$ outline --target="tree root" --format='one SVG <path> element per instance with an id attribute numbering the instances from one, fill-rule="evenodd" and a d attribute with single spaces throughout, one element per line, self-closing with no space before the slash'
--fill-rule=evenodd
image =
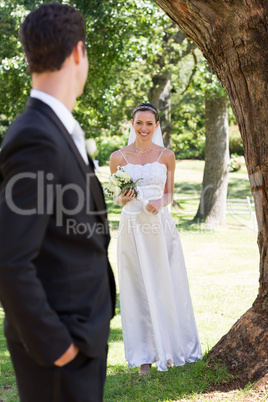
<path id="1" fill-rule="evenodd" d="M 268 372 L 268 319 L 267 312 L 263 312 L 258 304 L 254 307 L 251 307 L 233 326 L 227 334 L 223 336 L 217 344 L 213 347 L 208 356 L 208 362 L 211 364 L 217 362 L 226 366 L 232 374 L 237 374 L 242 379 L 249 382 L 254 382 L 265 376 Z"/>

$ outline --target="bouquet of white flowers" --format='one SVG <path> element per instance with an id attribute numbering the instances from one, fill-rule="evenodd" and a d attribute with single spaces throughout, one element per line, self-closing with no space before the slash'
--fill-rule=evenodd
<path id="1" fill-rule="evenodd" d="M 104 189 L 106 193 L 110 196 L 117 196 L 119 195 L 126 190 L 128 190 L 133 189 L 136 197 L 138 196 L 138 192 L 136 188 L 137 182 L 142 179 L 138 179 L 134 182 L 131 178 L 128 172 L 123 169 L 122 167 L 118 166 L 116 172 L 110 176 L 108 184 L 104 185 Z"/>

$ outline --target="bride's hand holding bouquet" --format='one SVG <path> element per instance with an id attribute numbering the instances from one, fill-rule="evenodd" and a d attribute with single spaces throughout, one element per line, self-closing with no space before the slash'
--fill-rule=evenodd
<path id="1" fill-rule="evenodd" d="M 128 172 L 123 169 L 122 167 L 118 166 L 117 171 L 110 176 L 108 184 L 104 186 L 104 189 L 107 194 L 114 197 L 114 201 L 119 205 L 124 206 L 128 202 L 132 200 L 138 196 L 137 183 L 140 179 L 139 179 L 134 182 L 131 178 Z"/>
<path id="2" fill-rule="evenodd" d="M 115 202 L 119 205 L 123 206 L 127 204 L 127 203 L 135 198 L 135 193 L 133 189 L 129 189 L 131 190 L 126 190 L 118 196 L 114 198 Z"/>

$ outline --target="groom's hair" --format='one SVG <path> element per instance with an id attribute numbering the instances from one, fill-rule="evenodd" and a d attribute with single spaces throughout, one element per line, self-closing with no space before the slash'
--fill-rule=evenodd
<path id="1" fill-rule="evenodd" d="M 20 37 L 26 56 L 30 73 L 41 73 L 47 71 L 55 71 L 60 70 L 65 60 L 71 53 L 74 47 L 79 41 L 86 42 L 86 35 L 84 19 L 80 12 L 66 4 L 52 3 L 45 3 L 35 10 L 28 14 L 25 20 L 20 27 Z"/>

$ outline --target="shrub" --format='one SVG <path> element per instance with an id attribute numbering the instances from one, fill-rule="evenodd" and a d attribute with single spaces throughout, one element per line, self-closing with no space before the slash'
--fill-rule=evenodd
<path id="1" fill-rule="evenodd" d="M 104 165 L 107 161 L 109 161 L 111 153 L 112 153 L 117 150 L 126 146 L 127 144 L 127 140 L 123 134 L 121 135 L 115 135 L 111 136 L 108 132 L 103 135 L 99 137 L 95 138 L 97 144 L 98 150 L 99 151 L 97 156 L 96 159 L 98 159 L 99 163 L 100 166 Z"/>
<path id="2" fill-rule="evenodd" d="M 235 172 L 239 170 L 244 164 L 245 166 L 245 161 L 243 156 L 239 156 L 238 154 L 231 154 L 229 164 L 229 171 L 231 172 Z"/>
<path id="3" fill-rule="evenodd" d="M 238 126 L 231 126 L 229 130 L 229 144 L 230 154 L 244 155 L 244 150 L 241 136 L 239 131 Z"/>
<path id="4" fill-rule="evenodd" d="M 205 138 L 200 129 L 199 134 L 189 131 L 187 131 L 181 134 L 172 136 L 173 150 L 177 156 L 181 159 L 204 159 L 205 151 Z"/>

